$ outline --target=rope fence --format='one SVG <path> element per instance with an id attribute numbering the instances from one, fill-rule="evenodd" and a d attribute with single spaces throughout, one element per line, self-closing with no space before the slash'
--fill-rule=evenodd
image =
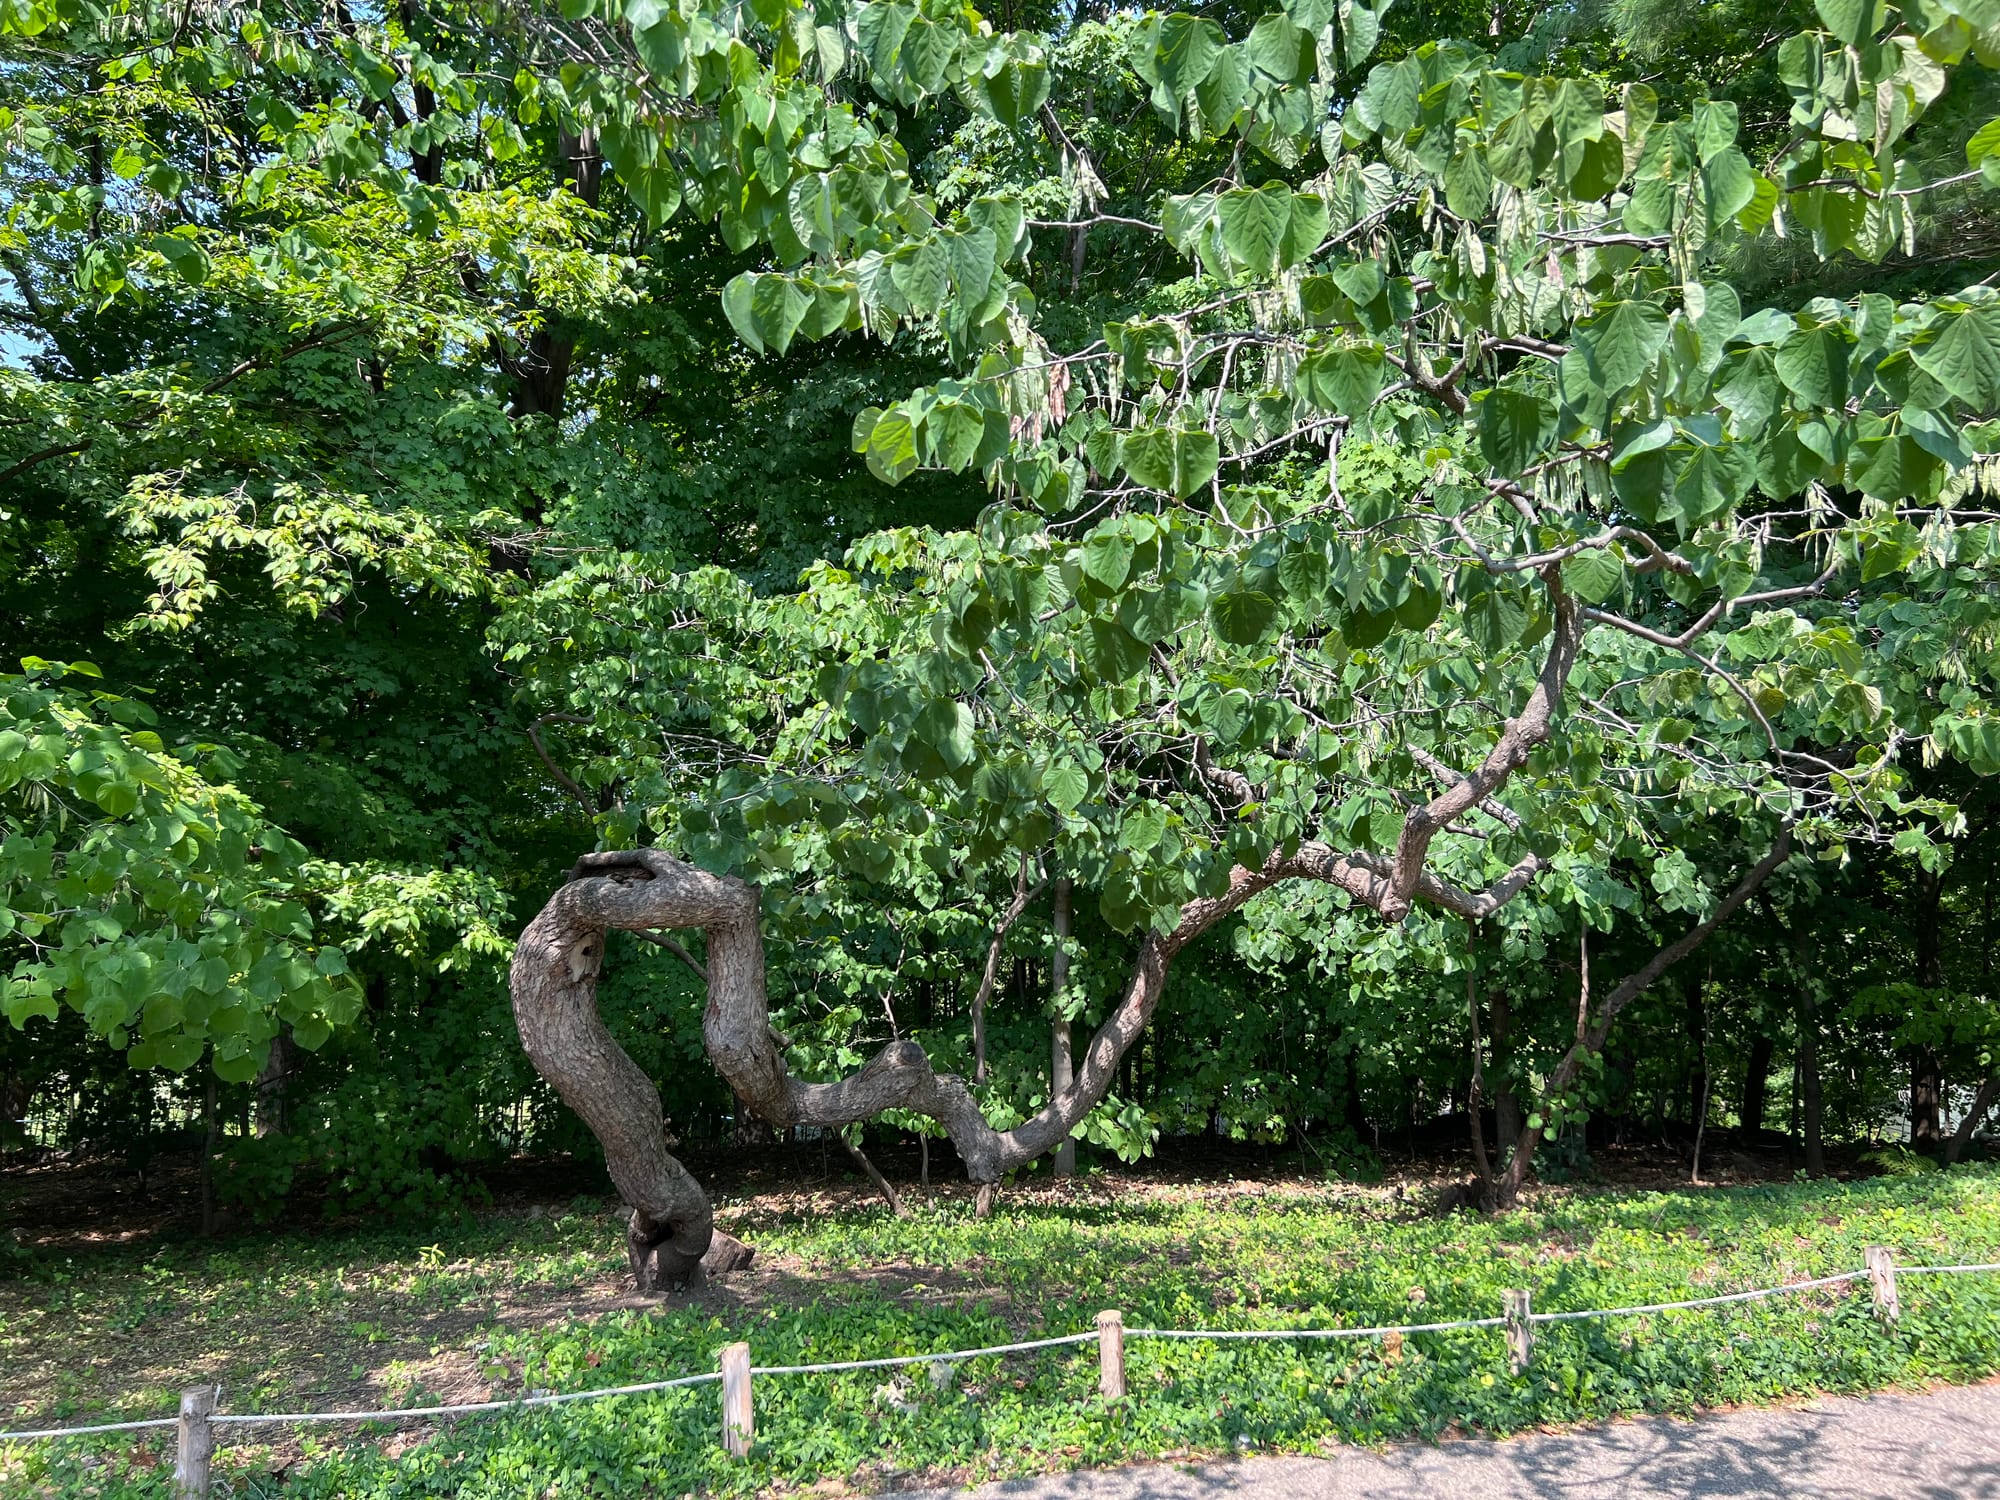
<path id="1" fill-rule="evenodd" d="M 1166 1340 L 1273 1340 L 1361 1338 L 1385 1336 L 1391 1333 L 1403 1334 L 1437 1332 L 1502 1326 L 1507 1321 L 1503 1316 L 1413 1325 L 1400 1325 L 1344 1329 L 1174 1330 L 1166 1329 L 1132 1329 L 1126 1331 L 1126 1337 Z"/>
<path id="2" fill-rule="evenodd" d="M 1868 1247 L 1862 1269 L 1781 1285 L 1678 1301 L 1599 1309 L 1534 1312 L 1528 1290 L 1504 1291 L 1502 1315 L 1417 1324 L 1325 1329 L 1186 1330 L 1125 1327 L 1119 1310 L 1100 1312 L 1093 1331 L 966 1350 L 795 1365 L 752 1366 L 748 1343 L 737 1342 L 722 1349 L 719 1369 L 664 1380 L 566 1393 L 538 1393 L 502 1400 L 365 1411 L 278 1413 L 222 1413 L 215 1409 L 221 1390 L 212 1384 L 183 1391 L 179 1417 L 18 1431 L 0 1431 L 0 1442 L 69 1438 L 177 1427 L 176 1497 L 182 1500 L 206 1500 L 217 1427 L 426 1419 L 562 1405 L 720 1382 L 722 1389 L 722 1440 L 731 1455 L 747 1455 L 754 1441 L 753 1378 L 826 1374 L 921 1365 L 935 1367 L 1024 1352 L 1094 1343 L 1099 1349 L 1099 1394 L 1113 1401 L 1127 1396 L 1124 1352 L 1126 1340 L 1275 1341 L 1372 1338 L 1490 1328 L 1504 1328 L 1514 1374 L 1524 1373 L 1532 1359 L 1535 1325 L 1666 1313 L 1755 1301 L 1869 1280 L 1874 1313 L 1888 1327 L 1900 1319 L 1898 1276 L 2000 1273 L 2000 1262 L 1897 1267 L 1888 1248 Z"/>
<path id="3" fill-rule="evenodd" d="M 1092 1342 L 1100 1336 L 1094 1332 L 1081 1333 L 970 1350 L 872 1359 L 786 1366 L 753 1367 L 751 1374 L 774 1376 L 831 1373 L 868 1369 L 956 1363 L 984 1357 Z"/>

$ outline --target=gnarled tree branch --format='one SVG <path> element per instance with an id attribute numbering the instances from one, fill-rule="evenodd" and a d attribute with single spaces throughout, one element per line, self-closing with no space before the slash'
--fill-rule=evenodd
<path id="1" fill-rule="evenodd" d="M 1408 913 L 1424 879 L 1429 845 L 1436 834 L 1458 817 L 1492 797 L 1537 746 L 1546 741 L 1581 644 L 1583 619 L 1568 597 L 1551 578 L 1554 618 L 1549 649 L 1535 686 L 1519 714 L 1505 724 L 1496 743 L 1480 765 L 1436 797 L 1406 813 L 1389 874 L 1390 892 L 1383 904 L 1372 903 L 1388 920 L 1399 921 Z"/>
<path id="2" fill-rule="evenodd" d="M 1106 1095 L 1124 1054 L 1143 1032 L 1163 997 L 1169 965 L 1181 950 L 1262 891 L 1295 878 L 1332 884 L 1394 922 L 1419 898 L 1472 919 L 1488 916 L 1526 887 L 1542 864 L 1529 855 L 1482 893 L 1464 892 L 1423 868 L 1431 837 L 1461 813 L 1488 800 L 1546 737 L 1581 639 L 1579 618 L 1559 594 L 1553 641 L 1535 688 L 1479 768 L 1409 814 L 1393 860 L 1315 842 L 1274 850 L 1259 868 L 1235 867 L 1223 895 L 1187 902 L 1172 930 L 1146 934 L 1120 1000 L 1084 1049 L 1074 1075 L 1037 1113 L 1004 1132 L 992 1130 L 962 1078 L 936 1072 L 922 1046 L 907 1040 L 891 1043 L 855 1075 L 823 1083 L 792 1078 L 769 1016 L 758 888 L 734 877 L 711 875 L 657 848 L 586 855 L 524 934 L 510 974 L 517 1023 L 530 1059 L 603 1143 L 613 1179 L 633 1210 L 628 1239 L 635 1276 L 644 1288 L 687 1279 L 709 1249 L 714 1226 L 706 1196 L 668 1149 L 658 1092 L 616 1044 L 597 1014 L 594 995 L 608 928 L 642 933 L 699 927 L 707 934 L 709 995 L 702 1023 L 707 1054 L 740 1099 L 770 1124 L 841 1127 L 898 1107 L 926 1115 L 946 1129 L 974 1182 L 985 1185 L 1057 1147 Z M 1031 898 L 1025 863 L 1001 933 Z"/>

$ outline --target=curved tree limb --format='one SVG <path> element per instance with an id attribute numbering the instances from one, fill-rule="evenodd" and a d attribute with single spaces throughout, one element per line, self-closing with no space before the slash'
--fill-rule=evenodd
<path id="1" fill-rule="evenodd" d="M 1970 1106 L 1946 1144 L 1946 1164 L 1952 1165 L 1957 1163 L 1970 1143 L 1977 1129 L 2000 1094 L 2000 1074 L 1987 1077 L 1981 1084 Z"/>
<path id="2" fill-rule="evenodd" d="M 666 934 L 633 929 L 632 936 L 664 949 L 677 957 L 705 983 L 708 978 L 708 970 L 682 943 Z"/>
<path id="3" fill-rule="evenodd" d="M 517 1027 L 531 1061 L 602 1143 L 611 1177 L 632 1212 L 627 1231 L 628 1253 L 637 1285 L 650 1291 L 690 1279 L 713 1241 L 713 1217 L 705 1192 L 669 1151 L 659 1091 L 612 1037 L 596 1010 L 596 984 L 602 961 L 606 927 L 629 924 L 607 920 L 622 905 L 616 880 L 592 880 L 562 886 L 524 931 L 511 966 L 510 985 Z M 683 907 L 694 912 L 694 892 L 687 892 Z"/>
<path id="4" fill-rule="evenodd" d="M 1555 613 L 1549 649 L 1536 683 L 1520 713 L 1505 724 L 1495 744 L 1478 766 L 1437 796 L 1406 813 L 1389 874 L 1389 896 L 1375 908 L 1393 922 L 1406 916 L 1422 884 L 1429 845 L 1436 834 L 1457 818 L 1491 798 L 1536 747 L 1547 740 L 1570 673 L 1580 650 L 1584 618 L 1555 581 L 1550 583 Z"/>
<path id="5" fill-rule="evenodd" d="M 908 1218 L 909 1213 L 898 1192 L 856 1142 L 850 1139 L 845 1130 L 836 1133 L 850 1161 L 862 1172 L 886 1203 L 895 1218 Z"/>
<path id="6" fill-rule="evenodd" d="M 589 725 L 593 720 L 583 716 L 567 713 L 551 713 L 542 715 L 529 723 L 525 732 L 538 756 L 555 781 L 571 794 L 578 804 L 588 821 L 594 821 L 598 810 L 582 786 L 556 761 L 543 740 L 540 730 L 543 725 L 555 722 Z"/>
<path id="7" fill-rule="evenodd" d="M 510 973 L 516 1018 L 529 1058 L 603 1143 L 613 1179 L 633 1210 L 628 1239 L 635 1276 L 643 1288 L 686 1280 L 709 1249 L 714 1227 L 706 1195 L 668 1149 L 658 1092 L 603 1027 L 594 998 L 608 928 L 648 934 L 698 926 L 707 935 L 709 993 L 702 1024 L 707 1055 L 741 1100 L 771 1125 L 845 1126 L 898 1107 L 926 1115 L 943 1127 L 981 1188 L 1059 1146 L 1108 1092 L 1119 1063 L 1159 1007 L 1171 962 L 1183 948 L 1262 891 L 1293 878 L 1332 884 L 1394 922 L 1419 898 L 1472 919 L 1488 916 L 1526 887 L 1542 865 L 1530 854 L 1484 892 L 1467 893 L 1424 868 L 1431 839 L 1456 817 L 1492 797 L 1548 733 L 1582 637 L 1579 614 L 1558 591 L 1552 643 L 1534 689 L 1480 766 L 1407 814 L 1394 857 L 1342 853 L 1316 841 L 1274 850 L 1259 868 L 1235 867 L 1223 895 L 1187 902 L 1172 930 L 1146 934 L 1124 992 L 1081 1054 L 1074 1076 L 1034 1115 L 1002 1133 L 991 1128 L 962 1078 L 936 1072 L 922 1046 L 904 1039 L 890 1044 L 856 1074 L 826 1083 L 793 1079 L 770 1021 L 758 888 L 734 877 L 711 875 L 657 848 L 587 855 L 524 933 Z M 1030 900 L 1024 867 L 1013 905 Z"/>

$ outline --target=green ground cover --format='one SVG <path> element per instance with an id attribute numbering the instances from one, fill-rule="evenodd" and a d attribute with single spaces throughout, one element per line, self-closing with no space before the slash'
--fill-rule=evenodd
<path id="1" fill-rule="evenodd" d="M 920 1353 L 1081 1331 L 1111 1305 L 1134 1327 L 1274 1328 L 1420 1322 L 1497 1314 L 1503 1288 L 1528 1286 L 1540 1312 L 1643 1303 L 1805 1279 L 1859 1267 L 1865 1245 L 1889 1244 L 1903 1263 L 2000 1260 L 2000 1170 L 1980 1168 L 1924 1177 L 1678 1193 L 1551 1192 L 1503 1220 L 1426 1218 L 1390 1197 L 1337 1187 L 1185 1188 L 1018 1204 L 981 1223 L 956 1201 L 895 1221 L 872 1207 L 817 1212 L 752 1200 L 729 1219 L 763 1254 L 759 1269 L 692 1300 L 621 1306 L 604 1204 L 555 1217 L 490 1219 L 435 1244 L 407 1234 L 275 1239 L 218 1249 L 111 1251 L 0 1289 L 0 1352 L 18 1369 L 59 1341 L 95 1370 L 91 1389 L 45 1387 L 31 1414 L 77 1421 L 159 1413 L 191 1368 L 225 1380 L 225 1410 L 297 1410 L 301 1403 L 360 1405 L 339 1381 L 384 1349 L 366 1389 L 408 1400 L 583 1389 L 713 1369 L 721 1345 L 746 1338 L 760 1366 Z M 1901 1326 L 1884 1331 L 1871 1316 L 1865 1282 L 1722 1309 L 1541 1327 L 1532 1369 L 1514 1377 L 1496 1329 L 1302 1344 L 1132 1341 L 1128 1399 L 1102 1403 L 1090 1345 L 971 1362 L 942 1388 L 917 1370 L 759 1379 L 757 1453 L 733 1463 L 720 1450 L 714 1385 L 395 1432 L 317 1432 L 300 1441 L 243 1429 L 226 1432 L 222 1464 L 233 1493 L 315 1497 L 676 1495 L 954 1480 L 1131 1460 L 1480 1432 L 1991 1375 L 2000 1370 L 2000 1275 L 1905 1278 Z M 114 1497 L 167 1495 L 171 1465 L 164 1441 L 0 1446 L 0 1487 L 11 1493 Z M 164 1326 L 204 1358 L 167 1358 L 146 1338 Z M 123 1347 L 136 1357 L 93 1366 L 86 1351 Z M 412 1337 L 453 1361 L 404 1356 Z"/>

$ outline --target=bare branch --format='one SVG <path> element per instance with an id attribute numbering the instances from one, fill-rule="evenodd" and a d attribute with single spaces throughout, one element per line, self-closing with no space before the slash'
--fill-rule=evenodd
<path id="1" fill-rule="evenodd" d="M 1377 908 L 1388 920 L 1397 921 L 1407 914 L 1421 881 L 1430 842 L 1443 827 L 1493 795 L 1526 760 L 1531 750 L 1548 738 L 1583 636 L 1579 615 L 1558 584 L 1553 584 L 1555 615 L 1548 652 L 1535 686 L 1518 716 L 1508 721 L 1481 765 L 1436 798 L 1406 813 L 1394 856 L 1389 900 Z"/>
<path id="2" fill-rule="evenodd" d="M 1230 810 L 1238 810 L 1259 799 L 1258 790 L 1248 777 L 1237 771 L 1216 766 L 1206 738 L 1197 738 L 1194 745 L 1194 763 L 1202 777 L 1231 796 Z"/>
<path id="3" fill-rule="evenodd" d="M 1411 744 L 1405 747 L 1415 761 L 1449 786 L 1454 786 L 1465 779 L 1463 775 L 1421 746 Z M 1521 818 L 1509 808 L 1490 797 L 1481 800 L 1477 806 L 1515 832 L 1519 832 L 1523 827 Z"/>
<path id="4" fill-rule="evenodd" d="M 1592 608 L 1581 611 L 1584 617 L 1594 622 L 1609 625 L 1668 648 L 1683 651 L 1727 615 L 1742 607 L 1787 601 L 1818 595 L 1839 571 L 1840 565 L 1837 558 L 1811 583 L 1718 600 L 1678 636 L 1670 636 L 1612 613 Z"/>
<path id="5" fill-rule="evenodd" d="M 664 949 L 680 958 L 705 984 L 709 978 L 707 968 L 699 962 L 684 945 L 668 934 L 639 929 L 630 929 L 631 936 Z"/>
<path id="6" fill-rule="evenodd" d="M 1774 757 L 1782 754 L 1775 729 L 1755 697 L 1737 677 L 1722 666 L 1714 656 L 1702 654 L 1691 646 L 1648 629 L 1617 615 L 1586 608 L 1582 613 L 1587 620 L 1612 626 L 1687 656 L 1723 679 L 1736 694 L 1763 732 Z"/>
<path id="7" fill-rule="evenodd" d="M 526 733 L 539 757 L 554 779 L 572 794 L 588 819 L 595 821 L 597 810 L 584 788 L 571 777 L 555 760 L 544 743 L 539 732 L 542 726 L 551 723 L 566 723 L 588 725 L 594 721 L 589 717 L 563 713 L 552 713 L 540 716 L 526 727 Z"/>
<path id="8" fill-rule="evenodd" d="M 1711 933 L 1739 909 L 1790 856 L 1793 830 L 1789 821 L 1782 826 L 1768 853 L 1742 877 L 1737 886 L 1720 902 L 1710 916 L 1670 944 L 1660 949 L 1648 963 L 1626 978 L 1607 994 L 1584 1040 L 1593 1051 L 1601 1049 L 1615 1018 L 1627 1005 L 1668 970 L 1702 945 Z M 1557 1088 L 1569 1082 L 1566 1077 Z"/>
<path id="9" fill-rule="evenodd" d="M 1564 244 L 1590 247 L 1599 246 L 1624 246 L 1647 249 L 1665 248 L 1672 243 L 1669 235 L 1641 235 L 1629 233 L 1585 233 L 1542 231 L 1541 239 Z"/>
<path id="10" fill-rule="evenodd" d="M 1045 220 L 1031 219 L 1026 221 L 1029 227 L 1056 230 L 1070 230 L 1087 229 L 1100 225 L 1120 225 L 1142 229 L 1155 233 L 1163 233 L 1161 227 L 1148 221 L 1117 215 L 1101 214 L 1082 219 L 1068 220 Z"/>
<path id="11" fill-rule="evenodd" d="M 226 372 L 198 388 L 198 395 L 212 395 L 244 376 L 266 366 L 281 363 L 299 354 L 326 347 L 344 340 L 362 329 L 362 323 L 350 321 L 333 325 L 328 329 L 292 344 L 271 355 L 252 356 L 243 360 Z M 143 418 L 123 425 L 136 426 L 152 418 Z"/>
<path id="12" fill-rule="evenodd" d="M 846 1153 L 850 1159 L 864 1174 L 887 1203 L 896 1218 L 908 1218 L 909 1213 L 899 1194 L 856 1143 L 843 1131 L 836 1132 Z"/>
<path id="13" fill-rule="evenodd" d="M 0 472 L 0 485 L 29 469 L 47 460 L 67 455 L 83 453 L 93 445 L 89 439 L 69 444 L 50 446 L 27 456 Z"/>
<path id="14" fill-rule="evenodd" d="M 1557 565 L 1584 552 L 1607 548 L 1615 542 L 1626 542 L 1647 553 L 1647 561 L 1640 565 L 1640 571 L 1667 570 L 1686 577 L 1696 576 L 1693 564 L 1664 548 L 1649 535 L 1635 528 L 1624 526 L 1613 527 L 1598 535 L 1541 553 L 1496 558 L 1471 536 L 1458 517 L 1451 517 L 1454 532 L 1473 549 L 1488 572 L 1497 574 L 1539 571 L 1553 564 Z"/>

